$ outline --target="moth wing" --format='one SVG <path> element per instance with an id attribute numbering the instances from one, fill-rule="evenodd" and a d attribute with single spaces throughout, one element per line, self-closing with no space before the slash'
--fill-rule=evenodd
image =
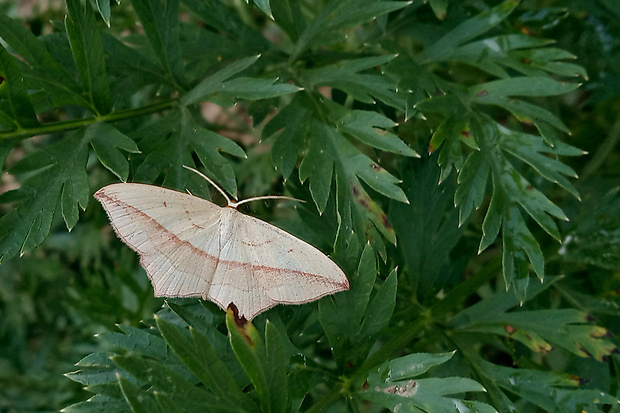
<path id="1" fill-rule="evenodd" d="M 229 232 L 223 238 L 220 260 L 212 281 L 209 297 L 223 308 L 227 307 L 228 303 L 234 302 L 239 311 L 239 315 L 251 320 L 255 315 L 278 304 L 302 304 L 339 291 L 348 290 L 349 284 L 344 272 L 331 260 L 315 247 L 272 225 L 256 218 L 242 214 L 234 210 L 227 210 L 222 213 L 229 215 Z"/>
<path id="2" fill-rule="evenodd" d="M 220 248 L 220 212 L 222 208 L 206 200 L 184 193 L 150 185 L 123 183 L 108 185 L 96 192 L 94 196 L 103 206 L 118 237 L 141 256 L 140 262 L 145 269 L 154 287 L 155 296 L 178 297 L 200 296 L 206 298 L 217 265 Z"/>

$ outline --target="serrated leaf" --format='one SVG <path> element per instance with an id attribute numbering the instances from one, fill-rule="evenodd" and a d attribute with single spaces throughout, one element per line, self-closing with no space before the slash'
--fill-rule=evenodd
<path id="1" fill-rule="evenodd" d="M 470 217 L 473 210 L 479 208 L 483 202 L 490 170 L 490 165 L 480 152 L 474 152 L 469 155 L 457 177 L 458 186 L 455 191 L 454 204 L 459 207 L 459 227 Z M 492 239 L 489 243 L 495 240 L 496 232 Z M 483 225 L 483 234 L 486 234 L 485 229 Z M 487 210 L 487 216 L 492 209 Z M 484 245 L 488 246 L 485 241 Z"/>
<path id="2" fill-rule="evenodd" d="M 132 0 L 132 5 L 142 24 L 146 35 L 153 50 L 159 61 L 160 66 L 168 81 L 173 87 L 182 89 L 186 88 L 186 82 L 178 34 L 178 22 L 179 0 L 170 0 L 162 3 L 150 0 Z"/>
<path id="3" fill-rule="evenodd" d="M 140 49 L 132 48 L 119 39 L 106 32 L 102 32 L 102 44 L 105 52 L 109 55 L 114 56 L 113 61 L 108 61 L 107 64 L 110 69 L 124 74 L 134 80 L 134 85 L 143 84 L 155 84 L 168 83 L 169 79 L 167 79 L 165 74 L 151 55 L 145 55 Z"/>
<path id="4" fill-rule="evenodd" d="M 181 102 L 182 105 L 188 105 L 199 101 L 209 95 L 220 91 L 225 81 L 246 69 L 258 60 L 259 56 L 250 56 L 252 57 L 245 58 L 229 65 L 204 79 L 196 86 L 182 97 Z"/>
<path id="5" fill-rule="evenodd" d="M 309 179 L 310 192 L 319 212 L 323 212 L 326 206 L 332 184 L 332 176 L 334 165 L 336 159 L 331 149 L 332 145 L 326 133 L 315 133 L 312 137 L 310 148 L 301 163 L 299 169 L 299 178 L 302 183 Z M 310 129 L 315 131 L 315 128 Z"/>
<path id="6" fill-rule="evenodd" d="M 130 153 L 141 153 L 134 141 L 119 131 L 108 123 L 99 122 L 87 127 L 86 134 L 101 164 L 117 176 L 123 183 L 127 180 L 129 173 L 129 164 L 125 155 L 120 151 L 121 149 Z"/>
<path id="7" fill-rule="evenodd" d="M 393 128 L 397 124 L 390 119 L 378 113 L 368 111 L 355 110 L 344 112 L 342 117 L 337 120 L 339 129 L 352 135 L 362 142 L 372 147 L 383 150 L 406 156 L 419 157 L 417 153 L 407 145 L 397 136 L 387 131 L 386 128 Z"/>
<path id="8" fill-rule="evenodd" d="M 505 390 L 529 401 L 543 410 L 564 413 L 569 413 L 577 410 L 590 411 L 603 411 L 601 405 L 610 404 L 616 406 L 620 402 L 616 398 L 600 390 L 579 388 L 580 380 L 577 376 L 552 372 L 520 368 L 512 368 L 495 365 L 483 360 L 478 360 L 482 370 L 487 376 Z"/>
<path id="9" fill-rule="evenodd" d="M 223 34 L 225 38 L 234 39 L 239 49 L 235 53 L 235 57 L 246 55 L 264 53 L 275 49 L 274 45 L 263 35 L 258 28 L 244 20 L 230 4 L 226 3 L 214 2 L 206 3 L 200 0 L 184 0 L 183 5 L 202 20 L 207 27 L 213 28 L 215 32 Z"/>
<path id="10" fill-rule="evenodd" d="M 305 73 L 307 81 L 315 88 L 319 86 L 331 86 L 345 92 L 361 102 L 372 104 L 375 103 L 375 98 L 399 110 L 403 110 L 405 102 L 403 98 L 396 93 L 396 83 L 387 77 L 376 74 L 359 73 L 385 64 L 393 59 L 396 55 L 385 55 L 374 57 L 354 59 L 316 69 L 310 70 Z"/>
<path id="11" fill-rule="evenodd" d="M 345 0 L 332 0 L 325 4 L 300 35 L 290 55 L 289 62 L 293 62 L 304 52 L 311 46 L 318 45 L 324 42 L 327 43 L 336 35 L 335 31 L 344 27 L 357 25 L 366 22 L 379 16 L 404 7 L 408 5 L 408 2 L 382 1 L 373 0 L 369 1 Z"/>
<path id="12" fill-rule="evenodd" d="M 369 400 L 389 409 L 394 410 L 411 412 L 466 413 L 476 411 L 488 413 L 495 412 L 494 408 L 483 403 L 472 404 L 474 411 L 467 405 L 468 401 L 454 398 L 446 397 L 467 392 L 476 392 L 485 391 L 484 387 L 472 379 L 458 377 L 432 378 L 401 380 L 388 379 L 377 374 L 368 377 L 368 390 L 358 393 L 359 397 Z M 444 354 L 434 358 L 426 368 L 430 368 L 434 363 L 441 363 L 450 358 L 453 353 L 448 353 L 446 359 Z M 413 353 L 412 358 L 424 362 L 424 358 L 429 359 L 428 355 L 423 354 L 419 356 Z"/>
<path id="13" fill-rule="evenodd" d="M 82 2 L 78 0 L 67 0 L 68 15 L 65 20 L 66 29 L 74 59 L 82 81 L 82 85 L 92 109 L 99 115 L 108 114 L 111 108 L 111 97 L 108 78 L 105 63 L 105 57 L 100 36 L 97 27 L 94 13 L 89 2 Z"/>
<path id="14" fill-rule="evenodd" d="M 465 21 L 445 35 L 417 56 L 416 61 L 420 64 L 427 64 L 436 61 L 441 60 L 446 51 L 453 50 L 458 46 L 484 33 L 499 24 L 507 17 L 508 17 L 519 3 L 519 0 L 507 0 L 494 7 L 487 10 Z"/>
<path id="15" fill-rule="evenodd" d="M 97 394 L 86 401 L 77 403 L 64 408 L 60 411 L 63 413 L 90 413 L 95 412 L 118 413 L 126 413 L 129 407 L 124 400 L 119 400 L 108 396 Z"/>
<path id="16" fill-rule="evenodd" d="M 397 272 L 395 268 L 384 281 L 376 294 L 371 298 L 366 311 L 367 314 L 363 321 L 360 334 L 366 337 L 370 340 L 377 337 L 388 325 L 395 307 L 397 286 Z"/>
<path id="17" fill-rule="evenodd" d="M 278 412 L 286 412 L 287 404 L 287 398 L 286 387 L 286 368 L 289 359 L 283 350 L 282 338 L 268 320 L 265 330 L 265 341 L 260 335 L 252 323 L 244 320 L 238 323 L 232 309 L 230 307 L 227 311 L 226 322 L 229 333 L 230 342 L 233 349 L 244 369 L 250 378 L 256 390 L 263 411 Z"/>
<path id="18" fill-rule="evenodd" d="M 468 117 L 458 116 L 451 116 L 442 122 L 434 133 L 429 144 L 429 155 L 441 148 L 438 160 L 438 164 L 442 167 L 442 172 L 438 182 L 447 179 L 453 167 L 458 173 L 464 165 L 464 158 L 461 146 L 461 142 L 471 145 L 477 146 L 472 138 L 469 127 L 469 121 Z"/>
<path id="19" fill-rule="evenodd" d="M 30 88 L 35 89 L 43 88 L 47 93 L 50 99 L 56 104 L 52 107 L 58 107 L 64 104 L 73 104 L 86 108 L 90 107 L 89 103 L 82 97 L 80 87 L 67 72 L 63 66 L 54 58 L 46 48 L 43 42 L 38 39 L 20 23 L 0 13 L 0 36 L 29 64 L 23 68 L 28 70 L 23 73 L 24 79 Z"/>
<path id="20" fill-rule="evenodd" d="M 0 122 L 8 128 L 15 130 L 37 126 L 39 123 L 37 119 L 31 103 L 19 69 L 14 59 L 2 45 L 0 47 Z"/>
<path id="21" fill-rule="evenodd" d="M 65 221 L 67 228 L 71 230 L 77 221 L 78 207 L 85 209 L 89 199 L 89 193 L 86 166 L 88 155 L 87 141 L 83 130 L 79 130 L 63 140 L 28 155 L 12 167 L 11 172 L 15 174 L 35 172 L 26 179 L 19 190 L 6 192 L 0 196 L 1 201 L 18 193 L 22 201 L 17 207 L 0 219 L 0 261 L 6 260 L 18 253 L 25 253 L 40 245 L 49 233 L 54 215 L 59 208 Z"/>
<path id="22" fill-rule="evenodd" d="M 565 176 L 577 177 L 575 172 L 571 167 L 548 155 L 581 156 L 584 152 L 578 149 L 560 142 L 552 147 L 543 142 L 539 137 L 502 128 L 502 133 L 505 138 L 502 142 L 502 148 L 516 157 L 527 163 L 545 178 L 552 182 L 556 183 L 579 199 L 579 194 Z"/>
<path id="23" fill-rule="evenodd" d="M 230 409 L 240 409 L 240 411 L 256 411 L 257 407 L 242 392 L 225 365 L 219 358 L 214 348 L 206 337 L 196 330 L 192 329 L 190 338 L 186 332 L 181 332 L 176 326 L 156 316 L 157 325 L 167 343 L 175 352 L 187 367 L 201 380 L 203 384 L 217 395 L 224 404 L 228 404 Z"/>
<path id="24" fill-rule="evenodd" d="M 513 77 L 506 79 L 501 79 L 473 86 L 468 91 L 471 97 L 475 103 L 492 103 L 495 99 L 514 96 L 554 96 L 570 92 L 581 86 L 577 83 L 561 82 L 548 77 L 543 77 L 523 76 L 521 77 Z"/>
<path id="25" fill-rule="evenodd" d="M 123 394 L 129 405 L 133 413 L 144 413 L 163 412 L 159 408 L 156 400 L 152 393 L 147 392 L 128 380 L 125 379 L 119 376 L 118 381 Z"/>
<path id="26" fill-rule="evenodd" d="M 298 92 L 302 89 L 292 84 L 284 83 L 277 83 L 277 79 L 264 79 L 244 77 L 239 77 L 222 83 L 217 93 L 227 95 L 231 97 L 250 100 L 255 100 L 271 98 Z"/>
<path id="27" fill-rule="evenodd" d="M 187 142 L 188 146 L 194 151 L 204 166 L 217 180 L 222 186 L 225 189 L 235 196 L 237 193 L 237 186 L 234 171 L 230 163 L 223 157 L 221 153 L 227 153 L 234 156 L 242 158 L 246 158 L 246 154 L 240 146 L 230 139 L 190 122 L 190 124 L 183 128 L 183 137 Z"/>
<path id="28" fill-rule="evenodd" d="M 353 366 L 360 364 L 366 357 L 371 345 L 376 340 L 375 336 L 370 337 L 360 334 L 361 327 L 368 316 L 368 309 L 372 290 L 375 282 L 377 270 L 375 256 L 371 247 L 367 245 L 362 253 L 356 273 L 350 280 L 350 289 L 348 293 L 324 298 L 319 303 L 319 319 L 332 348 L 332 352 L 338 364 L 341 368 L 348 363 Z M 382 305 L 387 306 L 387 311 L 392 303 L 383 300 Z M 389 283 L 385 293 L 390 293 Z M 387 294 L 385 300 L 392 298 Z"/>
<path id="29" fill-rule="evenodd" d="M 112 332 L 103 332 L 98 334 L 98 337 L 111 345 L 135 353 L 141 354 L 147 356 L 159 358 L 167 356 L 167 347 L 165 341 L 160 337 L 138 328 L 122 324 L 118 326 L 124 333 Z"/>
<path id="30" fill-rule="evenodd" d="M 401 277 L 406 278 L 411 289 L 410 294 L 422 304 L 434 299 L 437 293 L 444 288 L 451 276 L 456 276 L 451 254 L 454 247 L 461 238 L 465 230 L 464 226 L 459 227 L 457 223 L 458 211 L 453 204 L 454 184 L 449 180 L 438 185 L 440 171 L 434 157 L 421 161 L 413 160 L 402 167 L 403 187 L 411 204 L 391 202 L 389 209 L 389 220 L 392 224 L 398 239 L 397 245 L 403 253 L 404 266 Z"/>
<path id="31" fill-rule="evenodd" d="M 196 386 L 181 375 L 157 360 L 145 359 L 138 356 L 115 356 L 113 360 L 115 364 L 135 377 L 142 382 L 151 384 L 153 390 L 166 394 L 180 407 L 191 410 L 196 409 L 209 412 L 228 411 L 215 397 L 202 388 Z"/>
<path id="32" fill-rule="evenodd" d="M 264 128 L 262 134 L 263 140 L 275 135 L 281 129 L 286 128 L 285 132 L 277 134 L 271 150 L 272 161 L 275 167 L 279 169 L 286 180 L 289 177 L 296 165 L 298 155 L 304 147 L 305 141 L 307 136 L 311 136 L 311 130 L 312 120 L 308 111 L 304 106 L 297 104 L 296 97 L 292 102 L 281 109 Z"/>
<path id="33" fill-rule="evenodd" d="M 481 321 L 472 323 L 463 330 L 499 334 L 519 341 L 535 351 L 546 353 L 552 349 L 547 343 L 561 347 L 570 352 L 581 357 L 591 357 L 599 361 L 603 360 L 617 350 L 615 345 L 606 339 L 610 334 L 605 328 L 593 325 L 587 323 L 589 316 L 583 312 L 573 309 L 555 309 L 551 310 L 519 311 L 505 313 L 501 312 L 495 312 L 487 316 Z"/>

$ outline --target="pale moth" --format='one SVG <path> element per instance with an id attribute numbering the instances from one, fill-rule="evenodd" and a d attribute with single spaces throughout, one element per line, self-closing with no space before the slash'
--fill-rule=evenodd
<path id="1" fill-rule="evenodd" d="M 234 203 L 226 193 L 202 173 L 190 167 L 186 167 L 209 181 L 228 201 L 224 207 L 193 195 L 151 185 L 128 183 L 111 184 L 99 190 L 93 195 L 103 206 L 118 237 L 140 255 L 140 261 L 152 283 L 156 297 L 199 297 L 210 300 L 225 310 L 231 303 L 238 308 L 238 316 L 250 320 L 260 313 L 278 304 L 303 304 L 330 294 L 349 289 L 348 279 L 338 266 L 315 247 L 268 223 L 237 211 L 237 207 L 243 203 L 262 199 L 285 198 L 269 196 L 252 198 Z"/>

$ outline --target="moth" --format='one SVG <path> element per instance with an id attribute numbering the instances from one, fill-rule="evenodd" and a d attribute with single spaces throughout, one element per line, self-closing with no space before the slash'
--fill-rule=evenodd
<path id="1" fill-rule="evenodd" d="M 198 297 L 214 302 L 225 311 L 231 303 L 237 308 L 239 317 L 251 320 L 258 314 L 278 304 L 303 304 L 330 294 L 349 289 L 349 282 L 343 271 L 318 249 L 271 224 L 238 211 L 237 206 L 251 201 L 286 197 L 264 196 L 233 202 L 226 193 L 202 173 L 190 167 L 186 167 L 209 181 L 227 199 L 227 205 L 223 207 L 204 199 L 185 193 L 150 185 L 131 183 L 111 184 L 99 190 L 93 195 L 103 206 L 118 237 L 140 256 L 140 262 L 150 279 L 156 297 Z"/>

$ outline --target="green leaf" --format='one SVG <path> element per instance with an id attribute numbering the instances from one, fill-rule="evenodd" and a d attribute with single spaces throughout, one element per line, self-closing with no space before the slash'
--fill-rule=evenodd
<path id="1" fill-rule="evenodd" d="M 249 412 L 256 411 L 257 408 L 241 390 L 207 338 L 195 329 L 191 329 L 191 337 L 172 324 L 156 316 L 157 325 L 167 343 L 185 364 L 207 388 L 214 392 L 230 410 L 238 409 Z"/>
<path id="2" fill-rule="evenodd" d="M 110 20 L 111 14 L 110 1 L 104 0 L 96 0 L 96 3 L 97 9 L 102 18 L 108 27 L 110 27 Z"/>
<path id="3" fill-rule="evenodd" d="M 142 382 L 150 384 L 153 390 L 160 392 L 170 397 L 175 404 L 184 409 L 209 412 L 230 411 L 223 406 L 221 402 L 203 388 L 197 387 L 181 375 L 157 360 L 145 359 L 138 356 L 114 356 L 113 360 L 115 364 L 135 377 Z"/>
<path id="4" fill-rule="evenodd" d="M 134 86 L 145 84 L 155 84 L 160 85 L 168 82 L 166 75 L 158 65 L 153 56 L 143 54 L 141 50 L 129 46 L 119 39 L 106 32 L 102 32 L 102 43 L 105 53 L 115 58 L 111 61 L 107 62 L 109 69 L 130 79 L 131 79 Z"/>
<path id="5" fill-rule="evenodd" d="M 435 15 L 439 20 L 445 20 L 448 4 L 448 0 L 429 0 L 430 5 Z"/>
<path id="6" fill-rule="evenodd" d="M 33 89 L 44 89 L 47 93 L 49 99 L 55 103 L 52 107 L 59 107 L 65 104 L 72 104 L 86 108 L 91 107 L 81 94 L 81 88 L 67 72 L 63 66 L 54 58 L 46 48 L 43 42 L 38 39 L 20 23 L 0 13 L 0 36 L 29 64 L 23 67 L 23 76 L 29 87 Z"/>
<path id="7" fill-rule="evenodd" d="M 326 133 L 319 132 L 313 135 L 310 148 L 300 165 L 299 172 L 299 177 L 302 183 L 309 178 L 310 192 L 319 212 L 323 212 L 327 204 L 332 184 L 332 175 L 336 158 L 330 147 L 332 143 Z M 316 126 L 309 129 L 316 132 Z"/>
<path id="8" fill-rule="evenodd" d="M 87 127 L 86 134 L 101 164 L 117 176 L 121 181 L 125 182 L 129 174 L 129 164 L 126 157 L 120 151 L 120 149 L 130 153 L 141 153 L 134 141 L 119 131 L 108 123 L 99 122 Z"/>
<path id="9" fill-rule="evenodd" d="M 459 173 L 457 178 L 458 186 L 456 190 L 454 199 L 455 205 L 459 206 L 459 227 L 469 219 L 474 209 L 479 208 L 483 202 L 490 170 L 490 164 L 480 152 L 473 152 L 468 157 Z M 483 226 L 483 240 L 486 242 L 481 242 L 481 246 L 488 246 L 496 237 L 498 228 L 489 230 L 489 224 L 492 216 L 496 216 L 496 206 L 492 209 L 490 205 L 485 220 L 488 224 Z M 494 192 L 493 196 L 501 196 L 498 192 Z M 492 198 L 491 205 L 494 205 Z"/>
<path id="10" fill-rule="evenodd" d="M 270 7 L 270 3 L 269 0 L 253 0 L 254 4 L 266 15 L 271 18 L 273 18 L 272 12 Z"/>
<path id="11" fill-rule="evenodd" d="M 112 332 L 104 332 L 97 335 L 100 339 L 113 346 L 135 353 L 156 358 L 161 358 L 167 356 L 167 347 L 165 342 L 161 337 L 138 328 L 122 324 L 118 326 L 124 333 Z"/>
<path id="12" fill-rule="evenodd" d="M 302 151 L 307 136 L 312 136 L 312 120 L 309 110 L 302 105 L 297 104 L 296 96 L 292 103 L 285 106 L 280 110 L 276 114 L 265 126 L 262 133 L 262 139 L 265 140 L 271 136 L 275 136 L 271 152 L 272 161 L 276 168 L 280 170 L 286 180 L 291 174 L 297 163 L 298 154 Z M 279 133 L 277 132 L 285 128 L 284 132 Z"/>
<path id="13" fill-rule="evenodd" d="M 507 17 L 508 17 L 519 3 L 519 0 L 507 0 L 494 7 L 487 10 L 474 17 L 467 20 L 445 35 L 426 49 L 416 57 L 416 61 L 420 64 L 428 64 L 442 59 L 446 52 L 452 50 L 470 40 L 486 32 L 500 23 Z"/>
<path id="14" fill-rule="evenodd" d="M 619 399 L 597 389 L 580 389 L 581 381 L 579 377 L 567 374 L 521 368 L 514 368 L 499 366 L 480 359 L 478 362 L 485 375 L 506 391 L 516 395 L 521 398 L 527 400 L 544 411 L 550 411 L 562 413 L 568 413 L 580 410 L 585 411 L 602 412 L 602 405 L 608 405 L 617 406 Z"/>
<path id="15" fill-rule="evenodd" d="M 342 116 L 336 120 L 338 129 L 352 135 L 365 144 L 378 149 L 387 151 L 406 156 L 419 157 L 417 153 L 406 144 L 397 136 L 387 131 L 386 128 L 392 128 L 398 124 L 376 112 L 355 110 L 351 111 L 345 111 L 333 104 L 334 108 L 332 114 L 337 115 L 336 110 L 341 110 Z"/>
<path id="16" fill-rule="evenodd" d="M 200 126 L 187 109 L 175 109 L 162 118 L 132 133 L 132 138 L 137 141 L 143 153 L 148 155 L 142 158 L 136 157 L 139 164 L 135 179 L 141 181 L 154 182 L 162 173 L 166 173 L 164 182 L 165 186 L 180 190 L 191 189 L 193 193 L 205 193 L 204 180 L 199 180 L 202 189 L 195 191 L 189 185 L 196 175 L 184 169 L 181 165 L 194 166 L 193 153 L 197 155 L 211 176 L 227 191 L 236 196 L 237 188 L 234 172 L 228 160 L 223 157 L 221 152 L 240 157 L 245 157 L 244 151 L 233 141 Z"/>
<path id="17" fill-rule="evenodd" d="M 497 80 L 473 86 L 468 90 L 470 96 L 475 103 L 483 103 L 487 104 L 492 103 L 499 98 L 515 96 L 554 96 L 567 93 L 577 89 L 580 85 L 576 83 L 563 82 L 557 81 L 548 77 L 541 77 L 523 76 Z"/>
<path id="18" fill-rule="evenodd" d="M 181 49 L 179 41 L 178 26 L 179 0 L 171 0 L 162 2 L 155 0 L 132 0 L 132 5 L 142 24 L 146 35 L 153 51 L 158 59 L 160 66 L 168 81 L 173 87 L 182 90 L 187 87 L 183 65 L 183 59 L 181 55 Z"/>
<path id="19" fill-rule="evenodd" d="M 229 65 L 204 79 L 196 86 L 182 97 L 181 102 L 182 105 L 188 105 L 199 101 L 203 99 L 207 96 L 218 92 L 222 89 L 224 82 L 239 73 L 246 69 L 256 62 L 260 56 L 250 56 L 252 57 L 245 58 Z"/>
<path id="20" fill-rule="evenodd" d="M 386 408 L 393 410 L 416 412 L 460 412 L 464 413 L 473 411 L 486 412 L 492 412 L 496 411 L 490 405 L 445 397 L 467 392 L 476 392 L 485 391 L 483 386 L 471 379 L 457 377 L 412 379 L 418 377 L 433 367 L 444 363 L 452 357 L 454 353 L 433 354 L 423 353 L 416 353 L 385 362 L 367 377 L 368 389 L 357 393 L 357 396 L 363 399 L 372 401 Z"/>
<path id="21" fill-rule="evenodd" d="M 437 163 L 443 168 L 439 180 L 440 182 L 446 179 L 451 172 L 453 167 L 458 173 L 464 165 L 464 159 L 461 147 L 461 143 L 472 146 L 477 150 L 477 146 L 473 140 L 469 128 L 469 121 L 468 117 L 458 116 L 450 116 L 440 124 L 436 131 L 434 132 L 429 145 L 429 153 L 433 153 L 441 148 Z"/>
<path id="22" fill-rule="evenodd" d="M 302 89 L 297 86 L 285 83 L 276 83 L 278 79 L 263 79 L 243 77 L 239 77 L 222 83 L 217 93 L 229 96 L 233 98 L 237 98 L 249 100 L 257 100 L 271 98 L 298 92 Z"/>
<path id="23" fill-rule="evenodd" d="M 95 352 L 97 353 L 92 353 L 80 360 L 76 365 L 79 369 L 79 370 L 65 374 L 65 376 L 74 381 L 89 387 L 101 384 L 115 383 L 117 380 L 117 373 L 116 368 L 110 360 L 111 353 Z"/>
<path id="24" fill-rule="evenodd" d="M 394 307 L 396 287 L 396 273 L 392 272 L 376 294 L 371 298 L 377 272 L 376 262 L 372 248 L 368 244 L 364 249 L 355 275 L 350 278 L 350 289 L 347 293 L 325 298 L 319 302 L 319 319 L 331 346 L 334 357 L 341 369 L 345 366 L 358 367 L 366 358 L 379 333 L 390 318 Z"/>
<path id="25" fill-rule="evenodd" d="M 62 409 L 61 412 L 66 413 L 90 413 L 95 412 L 118 413 L 126 413 L 129 407 L 124 400 L 120 400 L 99 394 L 96 395 L 87 400 L 87 401 L 76 403 Z"/>
<path id="26" fill-rule="evenodd" d="M 335 31 L 342 28 L 354 26 L 376 18 L 376 17 L 407 6 L 410 3 L 404 2 L 388 1 L 366 0 L 361 1 L 355 0 L 330 0 L 327 4 L 323 6 L 298 38 L 290 55 L 289 62 L 293 62 L 296 59 L 311 46 L 318 46 L 327 43 L 331 43 L 337 35 Z"/>
<path id="27" fill-rule="evenodd" d="M 187 141 L 188 145 L 196 154 L 204 166 L 228 192 L 234 196 L 237 194 L 237 186 L 234 171 L 230 163 L 221 153 L 226 153 L 241 158 L 247 158 L 246 154 L 240 146 L 232 140 L 209 130 L 201 127 L 196 124 L 190 123 L 188 126 L 183 128 L 183 138 Z"/>
<path id="28" fill-rule="evenodd" d="M 111 97 L 108 78 L 105 65 L 105 57 L 100 36 L 95 19 L 94 13 L 89 2 L 83 2 L 79 0 L 67 0 L 68 14 L 65 20 L 66 29 L 74 59 L 81 77 L 82 85 L 88 99 L 91 108 L 98 115 L 107 114 L 111 109 Z"/>
<path id="29" fill-rule="evenodd" d="M 228 329 L 231 346 L 255 388 L 263 411 L 274 412 L 286 412 L 287 405 L 286 368 L 288 364 L 288 359 L 283 350 L 284 345 L 281 337 L 275 328 L 267 321 L 264 341 L 252 323 L 244 320 L 238 322 L 230 307 L 227 311 L 226 324 Z"/>
<path id="30" fill-rule="evenodd" d="M 359 72 L 373 69 L 377 66 L 383 65 L 393 59 L 396 55 L 384 55 L 382 56 L 372 57 L 349 60 L 337 64 L 325 66 L 318 69 L 309 70 L 305 74 L 307 81 L 312 89 L 322 86 L 331 86 L 341 90 L 360 102 L 374 104 L 375 98 L 399 110 L 403 110 L 405 106 L 404 99 L 396 93 L 396 83 L 385 76 L 374 73 L 368 74 Z"/>
<path id="31" fill-rule="evenodd" d="M 1 44 L 0 47 L 0 124 L 14 130 L 37 126 L 39 123 L 36 117 L 20 72 L 14 59 Z"/>
<path id="32" fill-rule="evenodd" d="M 554 309 L 552 310 L 520 311 L 506 313 L 496 312 L 487 315 L 481 320 L 462 327 L 463 330 L 497 334 L 519 341 L 534 351 L 545 353 L 549 352 L 552 347 L 547 343 L 551 343 L 581 357 L 592 357 L 600 362 L 617 350 L 615 345 L 606 339 L 610 334 L 605 328 L 588 324 L 589 316 L 583 312 L 573 309 Z"/>
<path id="33" fill-rule="evenodd" d="M 584 154 L 584 151 L 566 144 L 559 142 L 553 147 L 546 144 L 539 137 L 502 128 L 500 128 L 504 138 L 502 142 L 502 148 L 507 152 L 527 163 L 546 179 L 559 185 L 574 196 L 579 199 L 579 193 L 565 176 L 577 178 L 577 175 L 574 170 L 554 157 L 559 155 L 568 156 L 580 156 Z"/>
<path id="34" fill-rule="evenodd" d="M 397 244 L 403 253 L 402 281 L 407 280 L 407 286 L 411 289 L 410 294 L 423 304 L 435 299 L 437 293 L 446 287 L 452 277 L 459 277 L 460 268 L 455 268 L 455 263 L 451 256 L 453 248 L 461 240 L 466 228 L 458 225 L 458 211 L 453 204 L 454 184 L 449 180 L 438 185 L 440 171 L 434 157 L 421 161 L 413 160 L 402 167 L 403 187 L 411 204 L 391 202 L 388 217 L 397 235 Z"/>
<path id="35" fill-rule="evenodd" d="M 130 381 L 123 378 L 124 377 L 119 376 L 118 381 L 124 396 L 128 403 L 133 413 L 143 413 L 162 412 L 153 394 L 151 394 L 143 390 Z"/>
<path id="36" fill-rule="evenodd" d="M 35 172 L 24 180 L 20 189 L 3 193 L 0 197 L 1 203 L 16 195 L 24 201 L 9 213 L 0 218 L 0 261 L 4 261 L 18 253 L 23 254 L 40 245 L 49 233 L 54 215 L 59 208 L 68 229 L 73 228 L 78 219 L 78 207 L 85 209 L 89 199 L 89 193 L 86 166 L 88 155 L 87 141 L 82 129 L 61 141 L 30 154 L 14 165 L 11 171 L 15 174 Z"/>

